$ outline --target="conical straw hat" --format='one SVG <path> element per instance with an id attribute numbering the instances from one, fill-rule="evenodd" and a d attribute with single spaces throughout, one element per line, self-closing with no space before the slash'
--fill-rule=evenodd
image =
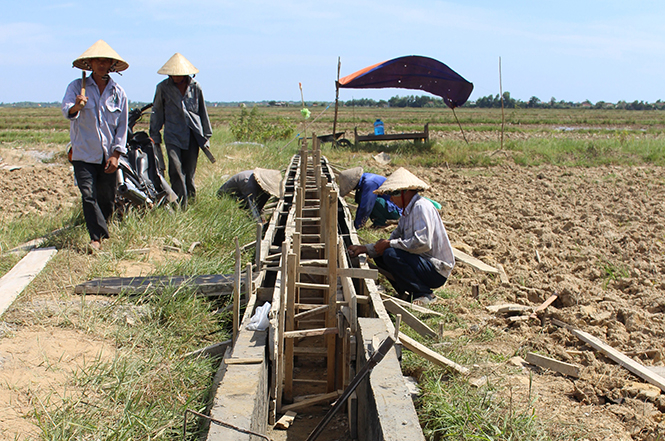
<path id="1" fill-rule="evenodd" d="M 363 167 L 356 167 L 354 168 L 348 169 L 341 172 L 337 178 L 339 187 L 340 196 L 344 197 L 352 191 L 358 184 L 362 176 L 363 172 Z"/>
<path id="2" fill-rule="evenodd" d="M 184 56 L 179 53 L 175 53 L 157 72 L 159 74 L 174 76 L 183 76 L 196 74 L 200 71 L 192 65 Z"/>
<path id="3" fill-rule="evenodd" d="M 278 198 L 282 197 L 282 176 L 280 171 L 276 170 L 259 168 L 255 168 L 253 172 L 256 180 L 263 190 Z"/>
<path id="4" fill-rule="evenodd" d="M 95 58 L 109 58 L 115 60 L 115 62 L 109 71 L 112 72 L 120 72 L 126 70 L 130 65 L 123 59 L 103 40 L 99 40 L 84 52 L 84 53 L 74 60 L 73 65 L 75 67 L 84 70 L 92 70 L 89 60 Z"/>
<path id="5" fill-rule="evenodd" d="M 376 194 L 382 194 L 402 190 L 426 190 L 430 188 L 428 184 L 418 178 L 406 169 L 401 167 L 391 174 L 378 189 L 373 192 Z"/>

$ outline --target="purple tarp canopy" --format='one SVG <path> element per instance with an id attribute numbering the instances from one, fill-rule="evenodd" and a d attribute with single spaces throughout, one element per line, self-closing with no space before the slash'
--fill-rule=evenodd
<path id="1" fill-rule="evenodd" d="M 444 64 L 432 58 L 412 55 L 397 58 L 372 65 L 340 79 L 338 83 L 341 88 L 399 88 L 423 90 L 441 97 L 449 108 L 454 108 L 463 105 L 467 100 L 473 89 L 473 84 L 468 81 Z"/>

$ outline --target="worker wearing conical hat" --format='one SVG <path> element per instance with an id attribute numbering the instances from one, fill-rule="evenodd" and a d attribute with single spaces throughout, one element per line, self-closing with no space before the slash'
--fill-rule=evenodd
<path id="1" fill-rule="evenodd" d="M 81 192 L 84 216 L 91 241 L 89 246 L 93 249 L 100 249 L 101 240 L 109 237 L 107 222 L 113 211 L 115 195 L 116 175 L 119 155 L 127 153 L 126 147 L 128 118 L 128 102 L 125 92 L 110 76 L 110 72 L 119 72 L 128 68 L 128 63 L 124 60 L 103 40 L 99 40 L 81 55 L 74 60 L 73 66 L 83 70 L 82 79 L 75 80 L 69 84 L 62 102 L 62 112 L 70 121 L 71 157 L 77 184 Z M 86 71 L 91 71 L 90 75 L 86 77 Z"/>
<path id="2" fill-rule="evenodd" d="M 386 195 L 378 195 L 373 192 L 385 182 L 386 177 L 376 174 L 363 172 L 363 167 L 355 167 L 341 172 L 337 178 L 340 195 L 343 197 L 355 190 L 354 199 L 358 206 L 354 221 L 354 226 L 358 230 L 370 219 L 374 227 L 386 226 L 388 220 L 398 220 L 402 212 L 395 204 L 390 201 L 390 196 Z"/>
<path id="3" fill-rule="evenodd" d="M 400 167 L 374 192 L 378 194 L 389 194 L 393 202 L 403 210 L 397 227 L 391 234 L 389 239 L 381 239 L 373 244 L 348 246 L 349 256 L 354 257 L 360 254 L 367 254 L 374 259 L 375 263 L 388 278 L 400 297 L 406 297 L 407 292 L 415 303 L 428 303 L 435 299 L 432 289 L 442 286 L 450 275 L 455 263 L 453 252 L 445 227 L 438 212 L 431 201 L 421 196 L 418 192 L 427 190 L 430 186 L 405 169 Z"/>
<path id="4" fill-rule="evenodd" d="M 262 220 L 261 212 L 271 195 L 279 199 L 283 193 L 283 179 L 280 171 L 260 168 L 256 168 L 253 170 L 247 170 L 236 174 L 227 180 L 220 188 L 217 193 L 218 197 L 222 197 L 226 194 L 234 196 L 240 201 L 243 208 L 249 209 L 255 220 Z"/>
<path id="5" fill-rule="evenodd" d="M 150 124 L 150 135 L 158 147 L 164 140 L 169 160 L 168 172 L 172 188 L 178 196 L 182 208 L 186 208 L 195 196 L 196 192 L 194 181 L 198 156 L 200 148 L 206 148 L 212 135 L 212 130 L 202 90 L 192 76 L 199 72 L 186 58 L 177 52 L 158 70 L 159 74 L 168 75 L 167 79 L 159 83 L 156 88 Z M 163 127 L 164 137 L 160 133 Z"/>

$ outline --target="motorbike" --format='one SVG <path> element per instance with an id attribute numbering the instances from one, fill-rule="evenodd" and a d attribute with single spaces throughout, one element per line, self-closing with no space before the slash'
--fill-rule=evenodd
<path id="1" fill-rule="evenodd" d="M 128 118 L 127 155 L 120 156 L 118 163 L 116 195 L 115 207 L 118 212 L 122 214 L 131 206 L 138 207 L 154 207 L 177 201 L 177 196 L 166 180 L 163 174 L 165 167 L 164 159 L 161 150 L 153 141 L 145 131 L 134 132 L 134 127 L 151 108 L 153 104 L 149 104 L 140 108 L 131 109 Z"/>

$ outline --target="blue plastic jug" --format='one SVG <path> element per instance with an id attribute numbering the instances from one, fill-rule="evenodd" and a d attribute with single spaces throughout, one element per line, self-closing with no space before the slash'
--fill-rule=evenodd
<path id="1" fill-rule="evenodd" d="M 384 126 L 383 122 L 379 119 L 377 119 L 374 123 L 374 135 L 383 135 L 384 133 Z"/>

